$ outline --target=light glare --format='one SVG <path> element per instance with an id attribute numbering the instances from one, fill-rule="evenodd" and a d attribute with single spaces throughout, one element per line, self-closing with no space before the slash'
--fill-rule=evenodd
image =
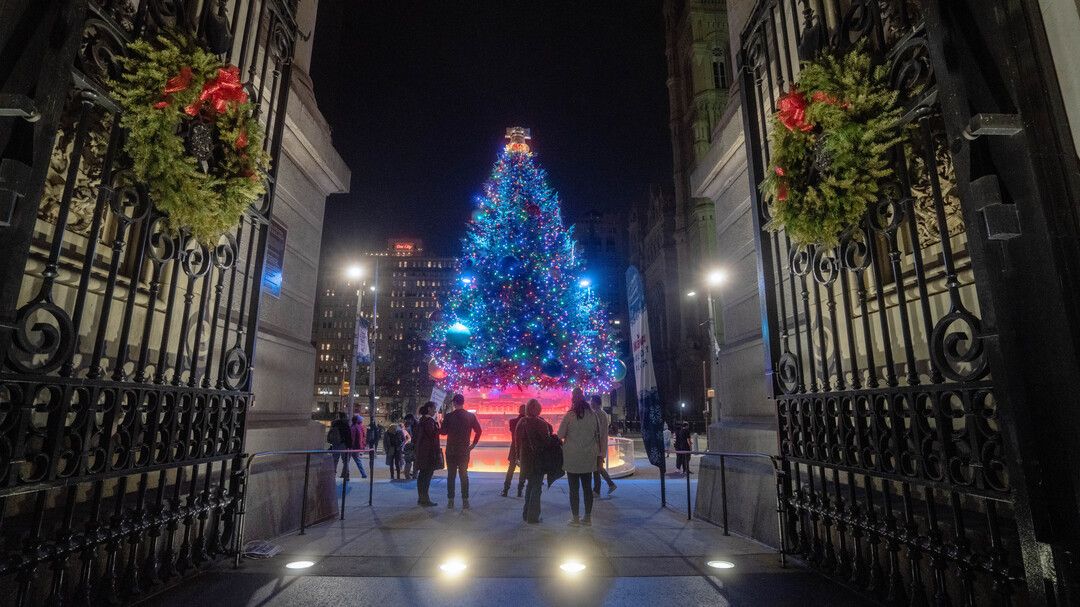
<path id="1" fill-rule="evenodd" d="M 462 560 L 457 558 L 452 558 L 440 564 L 439 568 L 443 573 L 449 576 L 457 576 L 464 572 L 467 567 L 466 563 Z"/>
<path id="2" fill-rule="evenodd" d="M 315 562 L 311 561 L 302 560 L 300 561 L 296 561 L 290 562 L 285 565 L 286 568 L 296 570 L 309 568 L 313 566 Z"/>
<path id="3" fill-rule="evenodd" d="M 715 270 L 710 272 L 707 278 L 708 284 L 711 286 L 717 286 L 721 284 L 726 281 L 727 277 L 726 272 L 722 270 Z"/>
<path id="4" fill-rule="evenodd" d="M 560 564 L 560 569 L 564 572 L 572 575 L 580 573 L 586 569 L 586 565 L 576 560 L 568 560 Z"/>
<path id="5" fill-rule="evenodd" d="M 363 268 L 360 266 L 354 265 L 346 268 L 346 276 L 351 279 L 357 279 L 363 276 Z"/>

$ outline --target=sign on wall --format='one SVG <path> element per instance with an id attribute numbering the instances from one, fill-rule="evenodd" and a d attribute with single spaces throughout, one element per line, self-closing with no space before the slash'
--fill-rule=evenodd
<path id="1" fill-rule="evenodd" d="M 263 292 L 271 295 L 276 298 L 280 297 L 283 278 L 283 268 L 285 253 L 285 246 L 287 234 L 287 228 L 275 218 L 270 224 L 268 231 L 266 253 L 262 281 Z"/>

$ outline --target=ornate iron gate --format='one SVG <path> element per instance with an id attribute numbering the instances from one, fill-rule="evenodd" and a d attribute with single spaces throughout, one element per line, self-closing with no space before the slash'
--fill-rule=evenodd
<path id="1" fill-rule="evenodd" d="M 0 70 L 0 208 L 0 279 L 0 591 L 20 604 L 121 601 L 194 570 L 230 550 L 235 510 L 243 484 L 241 461 L 250 391 L 265 241 L 286 114 L 296 25 L 293 0 L 33 0 L 10 3 L 0 13 L 0 48 L 6 64 Z M 121 73 L 118 61 L 134 38 L 179 29 L 239 67 L 268 134 L 265 144 L 274 162 L 269 192 L 213 249 L 166 230 L 165 219 L 130 173 L 119 116 L 107 83 Z"/>
<path id="2" fill-rule="evenodd" d="M 995 317 L 984 296 L 986 239 L 1010 239 L 1010 222 L 994 220 L 986 206 L 1003 202 L 994 176 L 960 182 L 953 162 L 967 138 L 1015 134 L 1020 128 L 1008 115 L 984 116 L 983 123 L 953 124 L 943 104 L 957 103 L 954 90 L 936 78 L 946 64 L 939 41 L 949 33 L 932 0 L 760 0 L 742 33 L 740 55 L 743 114 L 754 201 L 768 388 L 776 403 L 783 476 L 779 487 L 789 554 L 797 554 L 817 568 L 890 604 L 1022 604 L 1045 601 L 1042 579 L 1025 581 L 1025 567 L 1032 572 L 1031 555 L 1023 550 L 1026 507 L 1017 496 L 1023 473 L 1009 458 L 1015 457 L 987 343 L 996 336 Z M 797 79 L 800 63 L 823 52 L 844 51 L 861 42 L 888 71 L 905 109 L 906 140 L 893 151 L 896 182 L 836 248 L 795 246 L 785 233 L 766 229 L 771 214 L 757 190 L 770 156 L 766 127 L 779 97 Z"/>

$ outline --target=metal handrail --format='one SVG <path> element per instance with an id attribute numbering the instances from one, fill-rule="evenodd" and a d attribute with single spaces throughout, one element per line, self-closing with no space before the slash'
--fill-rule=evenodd
<path id="1" fill-rule="evenodd" d="M 668 452 L 677 455 L 698 455 L 719 457 L 720 463 L 722 521 L 723 535 L 729 536 L 725 458 L 748 458 L 767 459 L 771 461 L 778 488 L 780 480 L 779 476 L 782 472 L 779 456 L 757 452 L 692 451 L 676 450 L 669 452 L 665 451 L 665 459 Z M 776 507 L 779 539 L 780 544 L 779 551 L 781 566 L 786 567 L 786 548 L 783 520 L 783 505 L 781 495 L 778 490 Z M 689 469 L 687 469 L 686 480 L 687 512 L 687 521 L 692 520 L 691 487 Z M 661 492 L 662 506 L 666 507 L 666 493 L 664 489 L 664 479 L 666 471 L 661 471 Z"/>
<path id="2" fill-rule="evenodd" d="M 311 456 L 318 454 L 336 454 L 369 453 L 369 488 L 368 505 L 372 506 L 374 475 L 375 447 L 366 449 L 306 450 L 292 450 L 262 451 L 247 455 L 243 469 L 243 477 L 246 483 L 250 476 L 250 468 L 255 458 L 272 455 L 305 455 L 305 468 L 303 492 L 301 498 L 301 515 L 299 535 L 305 535 L 306 525 L 307 496 L 309 484 Z M 245 486 L 241 495 L 237 515 L 237 531 L 235 549 L 234 568 L 239 568 L 243 554 L 243 544 L 247 487 Z M 348 461 L 343 461 L 340 519 L 344 521 L 345 506 L 347 491 L 347 484 L 350 478 Z"/>

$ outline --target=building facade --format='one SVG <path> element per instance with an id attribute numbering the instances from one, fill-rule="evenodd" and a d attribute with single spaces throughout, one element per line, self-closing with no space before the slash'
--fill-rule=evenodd
<path id="1" fill-rule="evenodd" d="M 708 151 L 713 134 L 727 103 L 731 72 L 728 56 L 728 35 L 726 6 L 722 0 L 665 0 L 664 9 L 671 141 L 673 157 L 674 234 L 678 271 L 667 280 L 681 294 L 702 291 L 704 278 L 715 265 L 716 239 L 712 201 L 696 195 L 691 189 L 690 177 L 701 158 Z M 706 297 L 683 298 L 678 301 L 679 319 L 677 338 L 665 347 L 675 348 L 678 359 L 674 391 L 662 396 L 670 407 L 686 405 L 691 419 L 703 419 L 707 403 L 707 387 L 714 383 L 708 376 L 714 375 L 708 332 Z"/>
<path id="2" fill-rule="evenodd" d="M 364 269 L 364 278 L 352 280 L 346 276 L 344 263 L 327 266 L 321 275 L 312 335 L 315 351 L 315 382 L 313 415 L 324 419 L 339 411 L 347 411 L 348 391 L 355 390 L 356 412 L 367 415 L 370 395 L 369 368 L 362 364 L 356 372 L 356 386 L 349 386 L 351 352 L 354 347 L 357 297 L 360 293 L 360 316 L 369 322 L 376 376 L 376 423 L 383 424 L 414 411 L 430 397 L 434 383 L 428 372 L 428 339 L 433 318 L 439 313 L 439 303 L 449 295 L 457 278 L 458 260 L 452 257 L 428 256 L 419 239 L 397 238 L 388 241 L 386 250 L 366 255 L 354 262 Z M 371 323 L 374 298 L 378 299 L 377 315 Z M 377 283 L 372 275 L 378 265 Z"/>
<path id="3" fill-rule="evenodd" d="M 616 340 L 618 355 L 630 369 L 629 326 L 625 278 L 629 252 L 626 214 L 613 212 L 588 211 L 574 223 L 574 234 L 583 257 L 586 261 L 586 279 L 590 281 L 594 295 L 604 303 L 610 325 L 609 329 Z M 604 406 L 609 408 L 617 419 L 632 419 L 636 417 L 636 403 L 635 390 L 627 388 L 628 381 L 624 380 L 622 384 L 606 395 Z"/>
<path id="4" fill-rule="evenodd" d="M 690 178 L 690 195 L 713 201 L 719 260 L 732 274 L 716 308 L 723 327 L 718 381 L 721 414 L 710 427 L 710 447 L 744 455 L 723 460 L 703 458 L 696 513 L 775 546 L 887 603 L 1075 605 L 1078 589 L 1080 458 L 1071 444 L 1080 419 L 1069 395 L 1080 388 L 1077 228 L 1080 215 L 1076 117 L 1077 74 L 1066 67 L 1075 51 L 1080 12 L 1074 2 L 924 1 L 790 3 L 728 0 L 731 29 L 743 33 L 729 45 L 740 77 Z M 769 166 L 768 122 L 779 96 L 797 82 L 801 62 L 859 47 L 887 67 L 888 81 L 903 108 L 904 141 L 889 159 L 900 177 L 837 246 L 797 245 L 769 227 L 770 209 L 757 188 Z M 724 501 L 742 506 L 724 513 Z"/>

